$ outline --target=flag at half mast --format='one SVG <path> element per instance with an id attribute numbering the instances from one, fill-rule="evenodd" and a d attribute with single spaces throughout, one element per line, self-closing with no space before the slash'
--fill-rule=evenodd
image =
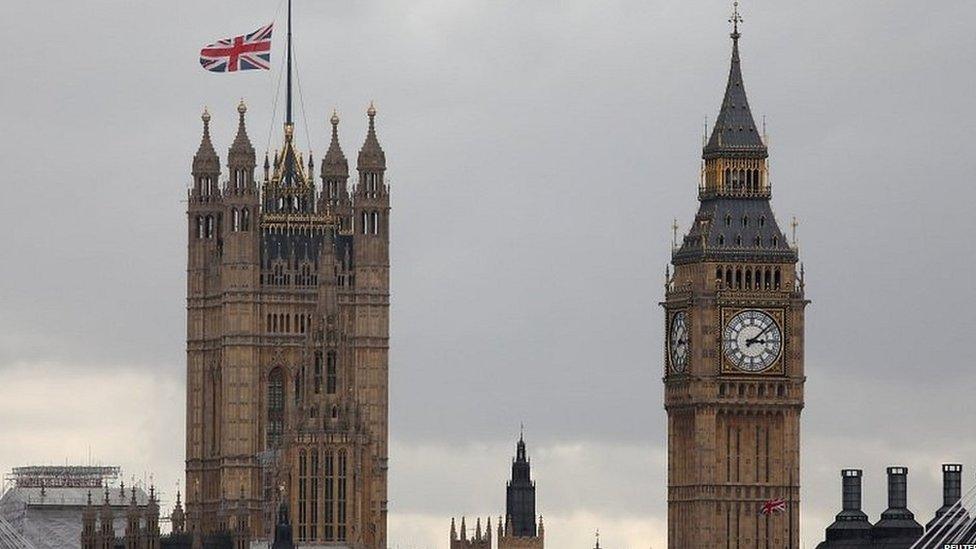
<path id="1" fill-rule="evenodd" d="M 215 43 L 205 46 L 200 52 L 200 63 L 205 70 L 213 72 L 233 72 L 249 70 L 270 70 L 272 32 L 274 23 L 271 23 L 249 34 L 221 40 Z"/>

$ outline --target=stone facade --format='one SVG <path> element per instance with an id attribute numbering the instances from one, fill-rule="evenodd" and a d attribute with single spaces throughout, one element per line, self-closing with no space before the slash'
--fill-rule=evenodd
<path id="1" fill-rule="evenodd" d="M 293 140 L 294 126 L 286 123 L 283 149 L 264 161 L 262 178 L 245 125 L 246 106 L 241 102 L 237 134 L 227 156 L 227 170 L 224 174 L 210 138 L 210 113 L 203 113 L 203 138 L 192 164 L 193 183 L 188 200 L 186 500 L 187 531 L 208 533 L 235 530 L 231 510 L 246 508 L 244 526 L 254 539 L 270 540 L 278 504 L 288 503 L 296 543 L 337 543 L 354 548 L 386 547 L 387 485 L 390 194 L 385 178 L 386 158 L 376 136 L 374 107 L 368 110 L 369 129 L 357 161 L 358 177 L 350 190 L 348 164 L 339 144 L 337 115 L 331 118 L 332 142 L 321 164 L 321 187 L 315 183 L 313 156 L 300 154 Z"/>
<path id="2" fill-rule="evenodd" d="M 797 253 L 779 228 L 769 204 L 770 194 L 766 146 L 749 109 L 740 69 L 738 20 L 736 15 L 731 67 L 725 97 L 711 137 L 704 148 L 698 212 L 688 233 L 675 247 L 666 281 L 665 302 L 664 402 L 668 418 L 668 546 L 673 549 L 728 547 L 799 547 L 800 414 L 804 403 L 804 292 L 802 269 L 797 269 Z M 785 503 L 785 512 L 762 515 L 763 503 L 780 499 Z"/>

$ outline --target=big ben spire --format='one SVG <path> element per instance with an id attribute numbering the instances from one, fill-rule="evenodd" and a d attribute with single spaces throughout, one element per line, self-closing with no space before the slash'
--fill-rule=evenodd
<path id="1" fill-rule="evenodd" d="M 742 21 L 737 4 L 730 20 L 733 24 L 731 36 L 733 43 L 730 69 L 724 98 L 709 140 L 703 150 L 703 157 L 707 159 L 721 157 L 766 158 L 768 154 L 765 143 L 757 129 L 754 118 L 750 109 L 742 75 L 739 41 L 741 37 L 739 25 Z"/>

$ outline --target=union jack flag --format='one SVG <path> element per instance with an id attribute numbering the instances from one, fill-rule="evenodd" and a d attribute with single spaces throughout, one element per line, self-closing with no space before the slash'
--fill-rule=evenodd
<path id="1" fill-rule="evenodd" d="M 764 515 L 771 515 L 775 513 L 786 512 L 786 501 L 781 498 L 776 498 L 766 501 L 763 505 L 760 512 Z"/>
<path id="2" fill-rule="evenodd" d="M 221 40 L 202 49 L 200 55 L 200 63 L 204 69 L 213 72 L 235 72 L 239 70 L 270 70 L 271 44 L 273 22 L 249 34 Z"/>

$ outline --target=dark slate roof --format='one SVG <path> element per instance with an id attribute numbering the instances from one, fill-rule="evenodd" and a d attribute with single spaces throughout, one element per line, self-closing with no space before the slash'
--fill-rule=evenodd
<path id="1" fill-rule="evenodd" d="M 702 200 L 694 223 L 673 257 L 673 263 L 679 264 L 705 260 L 724 261 L 756 260 L 761 261 L 794 262 L 798 259 L 796 251 L 790 247 L 784 234 L 780 229 L 767 198 L 716 198 Z M 758 236 L 761 243 L 755 243 Z"/>
<path id="2" fill-rule="evenodd" d="M 757 128 L 749 106 L 742 75 L 738 43 L 739 35 L 736 31 L 733 35 L 733 49 L 730 70 L 725 95 L 710 138 L 703 150 L 703 158 L 728 157 L 756 157 L 765 158 L 768 154 L 767 149 Z"/>

